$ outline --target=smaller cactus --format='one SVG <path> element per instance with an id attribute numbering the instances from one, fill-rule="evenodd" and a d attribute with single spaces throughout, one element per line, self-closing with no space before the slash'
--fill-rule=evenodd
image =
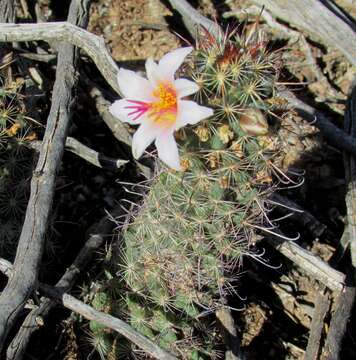
<path id="1" fill-rule="evenodd" d="M 4 84 L 0 89 L 0 241 L 0 255 L 3 257 L 12 257 L 16 249 L 17 240 L 21 230 L 23 218 L 26 208 L 29 189 L 29 180 L 32 169 L 32 151 L 25 146 L 25 143 L 34 137 L 32 132 L 31 125 L 26 121 L 25 112 L 25 107 L 18 83 L 6 85 L 6 81 L 0 81 Z"/>

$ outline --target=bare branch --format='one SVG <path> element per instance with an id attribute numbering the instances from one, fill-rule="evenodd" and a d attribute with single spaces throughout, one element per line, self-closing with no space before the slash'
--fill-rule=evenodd
<path id="1" fill-rule="evenodd" d="M 346 331 L 346 328 L 351 315 L 354 302 L 356 294 L 356 288 L 353 286 L 346 286 L 346 290 L 339 294 L 336 300 L 335 307 L 335 311 L 330 322 L 330 326 L 325 343 L 325 347 L 324 352 L 320 359 L 327 360 L 336 360 L 340 359 L 339 354 L 341 350 L 342 340 Z"/>
<path id="2" fill-rule="evenodd" d="M 128 160 L 124 160 L 111 158 L 99 153 L 78 141 L 78 140 L 72 137 L 67 137 L 65 145 L 65 150 L 73 153 L 90 163 L 100 168 L 103 168 L 111 170 L 115 170 L 120 168 L 129 162 Z M 26 146 L 39 152 L 42 146 L 42 141 L 32 141 L 27 143 L 26 142 Z"/>
<path id="3" fill-rule="evenodd" d="M 342 273 L 336 270 L 306 249 L 304 249 L 293 241 L 285 241 L 277 237 L 273 238 L 269 238 L 268 242 L 272 244 L 277 250 L 301 268 L 306 274 L 317 280 L 333 291 L 339 292 L 344 289 L 345 275 Z"/>
<path id="4" fill-rule="evenodd" d="M 350 153 L 356 154 L 356 139 L 349 135 L 344 131 L 336 126 L 332 123 L 331 119 L 322 112 L 317 110 L 311 106 L 299 99 L 292 93 L 282 88 L 277 95 L 284 98 L 288 101 L 288 106 L 292 109 L 296 110 L 303 118 L 312 122 L 316 126 L 317 126 L 324 138 L 337 148 L 347 151 Z"/>
<path id="5" fill-rule="evenodd" d="M 356 45 L 355 26 L 348 20 L 346 16 L 339 11 L 335 11 L 335 4 L 329 0 L 320 1 L 308 0 L 252 0 L 257 4 L 265 6 L 270 11 L 277 17 L 306 32 L 314 38 L 319 39 L 325 44 L 336 48 L 342 52 L 351 64 L 356 65 Z"/>
<path id="6" fill-rule="evenodd" d="M 111 218 L 112 217 L 105 216 L 95 227 L 95 232 L 90 235 L 89 238 L 79 253 L 71 266 L 67 269 L 65 273 L 54 287 L 64 292 L 70 291 L 78 276 L 88 264 L 96 250 L 103 244 L 105 236 L 110 233 L 111 233 L 115 225 Z M 53 308 L 58 304 L 54 301 L 44 297 L 39 307 L 31 311 L 26 317 L 21 327 L 13 339 L 7 350 L 7 360 L 21 360 L 30 341 L 32 334 L 39 329 L 42 325 L 38 322 L 38 318 L 45 319 Z M 3 260 L 0 260 L 0 271 L 9 277 L 11 270 L 12 264 Z M 119 211 L 115 211 L 110 215 L 116 216 Z"/>
<path id="7" fill-rule="evenodd" d="M 221 36 L 221 30 L 218 24 L 210 20 L 202 15 L 191 5 L 185 0 L 169 0 L 169 2 L 174 9 L 178 11 L 181 15 L 186 26 L 188 30 L 194 38 L 197 33 L 197 26 L 203 26 L 212 34 L 216 37 Z"/>
<path id="8" fill-rule="evenodd" d="M 31 191 L 24 222 L 18 246 L 14 264 L 14 271 L 0 297 L 0 352 L 4 345 L 6 337 L 30 295 L 37 285 L 37 278 L 42 255 L 47 222 L 51 208 L 54 193 L 56 173 L 60 163 L 64 148 L 65 140 L 70 118 L 70 113 L 73 102 L 72 93 L 77 80 L 76 71 L 76 65 L 78 53 L 71 44 L 62 44 L 59 54 L 51 108 L 43 141 L 43 145 L 34 174 L 31 181 Z M 68 20 L 76 23 L 81 26 L 86 26 L 88 18 L 88 12 L 90 0 L 72 0 L 70 7 Z M 13 28 L 17 25 L 8 25 Z"/>
<path id="9" fill-rule="evenodd" d="M 153 342 L 135 330 L 128 324 L 121 320 L 105 313 L 96 310 L 90 306 L 63 291 L 62 289 L 54 288 L 45 284 L 40 284 L 40 288 L 47 297 L 55 299 L 61 303 L 65 307 L 81 315 L 85 318 L 92 321 L 92 320 L 104 326 L 114 330 L 125 337 L 143 350 L 148 354 L 159 360 L 176 360 L 178 359 L 158 346 Z M 8 261 L 0 258 L 0 271 L 5 270 L 8 274 L 12 271 L 9 267 Z"/>
<path id="10" fill-rule="evenodd" d="M 20 24 L 0 24 L 0 42 L 13 42 L 36 41 L 42 40 L 47 42 L 60 41 L 69 43 L 83 49 L 94 62 L 101 73 L 106 80 L 115 91 L 120 94 L 120 91 L 117 82 L 117 76 L 118 68 L 107 49 L 104 39 L 68 22 L 56 22 L 54 23 Z"/>
<path id="11" fill-rule="evenodd" d="M 355 273 L 355 280 L 356 278 L 356 226 L 355 222 L 356 206 L 356 155 L 352 155 L 345 153 L 344 155 L 345 173 L 347 188 L 346 200 L 347 210 L 347 218 L 348 222 L 347 229 L 350 242 L 351 257 L 352 263 Z M 356 82 L 352 89 L 352 93 L 348 100 L 347 108 L 345 114 L 344 129 L 356 140 Z"/>
<path id="12" fill-rule="evenodd" d="M 356 289 L 355 285 L 356 277 L 356 226 L 355 222 L 356 204 L 356 159 L 354 155 L 344 153 L 345 177 L 347 184 L 346 202 L 347 210 L 347 225 L 345 228 L 345 234 L 349 239 L 347 246 L 350 246 L 352 270 L 348 272 L 349 277 L 346 290 L 337 297 L 335 305 L 335 310 L 332 316 L 328 333 L 326 338 L 324 351 L 321 358 L 327 360 L 336 360 L 340 358 L 342 340 L 345 334 L 348 322 L 351 315 L 356 295 Z M 345 114 L 344 128 L 346 132 L 355 138 L 356 136 L 356 84 L 354 84 L 352 91 L 349 97 Z"/>
<path id="13" fill-rule="evenodd" d="M 56 298 L 62 302 L 63 306 L 81 315 L 89 320 L 93 320 L 103 325 L 116 331 L 131 341 L 146 352 L 148 354 L 159 360 L 176 360 L 178 359 L 159 347 L 153 342 L 132 328 L 132 327 L 121 320 L 105 313 L 96 310 L 68 294 L 58 294 L 49 287 L 46 287 L 46 293 L 51 296 Z"/>
<path id="14" fill-rule="evenodd" d="M 316 299 L 313 314 L 310 332 L 307 347 L 305 353 L 304 360 L 313 360 L 318 359 L 321 346 L 321 341 L 325 324 L 325 319 L 329 310 L 331 302 L 328 292 L 323 285 L 323 289 L 321 289 Z"/>
<path id="15" fill-rule="evenodd" d="M 0 3 L 0 23 L 11 23 L 15 21 L 15 4 L 13 0 L 2 0 Z"/>
<path id="16" fill-rule="evenodd" d="M 240 345 L 240 341 L 237 335 L 236 325 L 232 316 L 231 311 L 228 307 L 223 307 L 219 309 L 215 313 L 217 320 L 217 324 L 220 329 L 226 348 L 225 357 L 226 360 L 240 360 L 244 358 L 241 352 Z"/>

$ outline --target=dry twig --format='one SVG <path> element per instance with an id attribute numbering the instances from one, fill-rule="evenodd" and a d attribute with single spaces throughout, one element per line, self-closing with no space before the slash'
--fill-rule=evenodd
<path id="1" fill-rule="evenodd" d="M 345 275 L 342 273 L 334 269 L 325 262 L 307 250 L 292 241 L 287 241 L 283 240 L 278 237 L 274 237 L 267 240 L 281 253 L 302 269 L 305 273 L 315 279 L 333 291 L 340 292 L 344 289 Z"/>
<path id="2" fill-rule="evenodd" d="M 308 120 L 317 126 L 324 138 L 337 148 L 341 149 L 353 154 L 356 154 L 356 139 L 349 135 L 344 131 L 333 124 L 330 118 L 322 112 L 317 110 L 303 101 L 299 99 L 291 92 L 281 88 L 278 95 L 288 101 L 288 106 L 292 109 L 297 111 L 304 119 Z"/>
<path id="3" fill-rule="evenodd" d="M 111 158 L 99 153 L 78 141 L 78 140 L 72 137 L 67 137 L 65 145 L 65 150 L 73 153 L 90 163 L 100 168 L 103 168 L 111 170 L 116 170 L 128 163 L 128 160 L 124 160 Z M 33 141 L 25 144 L 26 146 L 39 152 L 42 146 L 42 141 Z"/>
<path id="4" fill-rule="evenodd" d="M 344 154 L 345 174 L 347 185 L 346 203 L 347 209 L 347 225 L 345 230 L 349 238 L 348 246 L 350 249 L 353 272 L 349 271 L 350 275 L 348 281 L 345 291 L 336 298 L 335 309 L 330 322 L 330 326 L 325 343 L 324 351 L 321 358 L 324 360 L 338 360 L 341 349 L 342 340 L 346 331 L 347 324 L 351 314 L 356 295 L 356 289 L 355 285 L 356 277 L 356 213 L 356 160 L 355 156 L 346 153 Z M 352 137 L 356 137 L 356 85 L 355 83 L 348 101 L 345 115 L 344 128 Z"/>
<path id="5" fill-rule="evenodd" d="M 78 276 L 87 265 L 91 259 L 94 253 L 104 242 L 104 237 L 111 233 L 115 225 L 113 221 L 106 216 L 105 216 L 96 227 L 95 233 L 91 234 L 84 246 L 79 253 L 71 266 L 67 269 L 65 273 L 57 283 L 54 288 L 63 291 L 61 292 L 66 292 L 70 290 L 74 284 Z M 42 322 L 38 322 L 38 318 L 44 320 L 50 312 L 58 304 L 54 301 L 47 298 L 43 298 L 41 304 L 27 315 L 21 327 L 13 339 L 8 347 L 6 355 L 6 360 L 20 360 L 22 359 L 30 341 L 32 334 L 42 326 Z M 12 265 L 8 262 L 0 261 L 0 270 L 9 276 L 11 271 Z M 112 216 L 118 215 L 114 212 Z"/>
<path id="6" fill-rule="evenodd" d="M 189 31 L 193 37 L 197 34 L 197 26 L 204 26 L 212 34 L 218 38 L 221 34 L 221 29 L 217 23 L 210 20 L 202 15 L 191 5 L 185 0 L 169 0 L 171 6 L 181 14 L 184 23 Z"/>
<path id="7" fill-rule="evenodd" d="M 56 22 L 54 23 L 20 24 L 0 24 L 0 42 L 10 42 L 41 41 L 52 42 L 57 41 L 69 43 L 83 49 L 94 62 L 101 73 L 108 83 L 120 95 L 120 91 L 117 82 L 117 75 L 118 69 L 114 61 L 107 50 L 104 39 L 83 29 L 69 22 Z"/>
<path id="8" fill-rule="evenodd" d="M 62 44 L 59 52 L 57 68 L 52 100 L 52 104 L 43 141 L 43 145 L 34 174 L 31 181 L 31 190 L 30 197 L 14 263 L 14 271 L 0 297 L 0 352 L 4 345 L 7 334 L 11 329 L 18 315 L 23 308 L 28 298 L 36 287 L 39 268 L 43 250 L 47 222 L 51 208 L 54 193 L 56 173 L 60 163 L 63 151 L 70 118 L 70 113 L 73 102 L 72 93 L 76 83 L 76 65 L 78 53 L 71 44 Z M 72 0 L 70 7 L 68 21 L 81 26 L 87 26 L 90 0 Z M 17 25 L 8 25 L 13 28 Z"/>
<path id="9" fill-rule="evenodd" d="M 356 65 L 356 48 L 355 25 L 351 23 L 347 17 L 339 11 L 335 11 L 335 4 L 329 0 L 320 1 L 308 0 L 253 0 L 256 4 L 264 6 L 277 17 L 288 23 L 306 32 L 313 37 L 317 39 L 321 39 L 324 44 L 337 48 L 343 53 L 351 64 Z"/>
<path id="10" fill-rule="evenodd" d="M 49 298 L 55 299 L 65 307 L 81 315 L 85 318 L 92 321 L 92 320 L 104 326 L 114 330 L 125 337 L 143 350 L 148 354 L 159 360 L 176 360 L 178 359 L 158 346 L 153 342 L 135 330 L 129 325 L 123 321 L 105 313 L 96 310 L 90 306 L 70 295 L 64 292 L 62 288 L 52 287 L 45 284 L 39 284 L 40 290 Z M 7 260 L 0 259 L 0 271 L 7 275 L 12 275 L 13 268 Z"/>
<path id="11" fill-rule="evenodd" d="M 324 286 L 320 290 L 315 302 L 311 326 L 309 335 L 308 342 L 304 357 L 304 360 L 314 360 L 318 358 L 320 352 L 325 321 L 325 318 L 330 308 L 331 301 L 328 292 Z"/>
<path id="12" fill-rule="evenodd" d="M 325 343 L 325 347 L 321 359 L 326 360 L 339 360 L 342 342 L 350 316 L 352 311 L 354 300 L 355 300 L 356 290 L 355 286 L 347 286 L 344 292 L 340 293 L 336 300 L 335 305 L 335 310 L 332 316 L 329 329 Z"/>

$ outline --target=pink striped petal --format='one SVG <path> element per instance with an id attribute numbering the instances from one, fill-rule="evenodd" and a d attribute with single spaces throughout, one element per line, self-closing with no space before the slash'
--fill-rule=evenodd
<path id="1" fill-rule="evenodd" d="M 145 108 L 144 102 L 138 101 L 132 101 L 128 99 L 121 99 L 116 101 L 109 107 L 109 111 L 113 116 L 117 117 L 120 121 L 128 123 L 132 125 L 140 125 L 145 118 L 145 114 L 147 110 L 147 105 Z"/>

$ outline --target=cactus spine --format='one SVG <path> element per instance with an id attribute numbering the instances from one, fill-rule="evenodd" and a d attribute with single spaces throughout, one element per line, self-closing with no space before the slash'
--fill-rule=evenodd
<path id="1" fill-rule="evenodd" d="M 215 358 L 219 351 L 220 338 L 217 331 L 212 328 L 213 316 L 204 316 L 225 305 L 225 298 L 234 293 L 237 282 L 236 274 L 244 255 L 250 255 L 250 245 L 259 239 L 261 230 L 268 222 L 266 200 L 273 189 L 272 184 L 273 173 L 279 173 L 273 161 L 278 149 L 278 144 L 271 134 L 267 120 L 275 112 L 275 89 L 278 72 L 278 57 L 267 49 L 267 43 L 256 23 L 252 28 L 239 34 L 236 29 L 227 32 L 216 38 L 203 28 L 193 53 L 186 65 L 184 72 L 198 83 L 200 90 L 196 97 L 201 103 L 215 109 L 215 115 L 193 127 L 180 130 L 177 136 L 181 144 L 180 151 L 184 172 L 177 172 L 163 168 L 155 178 L 142 204 L 133 215 L 131 224 L 122 227 L 124 243 L 120 256 L 113 259 L 120 277 L 125 311 L 128 320 L 133 327 L 179 357 L 184 359 Z M 118 301 L 114 297 L 109 302 Z"/>
<path id="2" fill-rule="evenodd" d="M 27 142 L 34 139 L 34 133 L 31 133 L 31 128 L 25 116 L 25 107 L 20 90 L 22 84 L 18 82 L 11 82 L 0 79 L 0 184 L 0 253 L 2 257 L 12 257 L 16 248 L 16 243 L 21 230 L 23 218 L 26 208 L 30 174 L 31 174 L 31 151 L 23 145 Z"/>

